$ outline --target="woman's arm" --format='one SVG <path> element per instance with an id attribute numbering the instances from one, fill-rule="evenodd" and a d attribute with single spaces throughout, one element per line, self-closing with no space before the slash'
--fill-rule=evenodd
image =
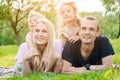
<path id="1" fill-rule="evenodd" d="M 32 73 L 31 67 L 30 66 L 30 62 L 29 61 L 31 60 L 23 60 L 22 69 L 22 75 L 23 75 L 27 74 Z"/>

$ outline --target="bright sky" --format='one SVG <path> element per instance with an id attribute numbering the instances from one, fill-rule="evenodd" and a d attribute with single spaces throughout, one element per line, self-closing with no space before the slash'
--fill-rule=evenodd
<path id="1" fill-rule="evenodd" d="M 96 12 L 94 11 L 100 12 L 104 12 L 104 8 L 101 1 L 99 0 L 70 0 L 70 1 L 75 1 L 76 3 L 77 8 L 78 7 L 79 12 L 85 11 L 86 12 Z M 59 2 L 66 1 L 66 0 L 65 0 L 55 0 L 57 1 L 61 1 Z M 69 0 L 67 0 L 68 1 L 69 1 Z"/>

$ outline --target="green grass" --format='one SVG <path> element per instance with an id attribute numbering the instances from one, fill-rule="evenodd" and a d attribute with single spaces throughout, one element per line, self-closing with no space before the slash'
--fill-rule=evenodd
<path id="1" fill-rule="evenodd" d="M 120 68 L 117 70 L 103 70 L 95 72 L 81 74 L 69 75 L 64 74 L 52 73 L 37 73 L 37 72 L 33 74 L 29 74 L 25 76 L 16 76 L 9 78 L 5 78 L 1 80 L 120 80 Z M 7 46 L 0 46 L 0 66 L 14 66 L 14 58 L 16 55 L 18 48 L 18 46 L 14 45 L 9 45 Z M 115 51 L 115 56 L 114 54 L 113 59 L 115 64 L 119 64 L 120 67 L 120 43 L 119 45 L 120 39 L 111 39 L 110 41 L 113 46 L 113 47 Z"/>

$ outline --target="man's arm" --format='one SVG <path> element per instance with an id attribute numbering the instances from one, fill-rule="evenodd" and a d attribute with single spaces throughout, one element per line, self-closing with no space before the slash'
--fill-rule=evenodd
<path id="1" fill-rule="evenodd" d="M 112 68 L 113 62 L 112 55 L 108 55 L 110 56 L 105 56 L 107 57 L 102 58 L 102 65 L 92 65 L 90 66 L 90 70 L 94 71 L 103 69 Z"/>
<path id="2" fill-rule="evenodd" d="M 63 64 L 62 73 L 66 73 L 65 72 L 68 67 L 72 67 L 72 64 L 69 62 L 65 60 L 63 60 Z"/>
<path id="3" fill-rule="evenodd" d="M 102 61 L 102 65 L 90 65 L 90 70 L 87 70 L 84 66 L 82 67 L 74 67 L 70 64 L 72 63 L 67 62 L 69 61 L 63 60 L 63 64 L 62 73 L 71 74 L 75 74 L 88 72 L 102 70 L 103 69 L 112 68 L 113 61 L 112 60 L 112 55 L 110 55 L 108 56 L 103 58 Z"/>
<path id="4" fill-rule="evenodd" d="M 83 67 L 73 67 L 71 63 L 65 60 L 63 60 L 63 64 L 62 73 L 69 74 L 76 74 L 85 72 L 89 72 L 90 71 L 85 69 L 87 68 Z"/>

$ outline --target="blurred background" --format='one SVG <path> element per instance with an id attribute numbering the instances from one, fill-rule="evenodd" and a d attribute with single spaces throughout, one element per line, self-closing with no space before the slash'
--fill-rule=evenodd
<path id="1" fill-rule="evenodd" d="M 25 37 L 27 32 L 28 32 L 28 23 L 27 25 L 28 15 L 30 10 L 34 10 L 39 12 L 49 19 L 54 25 L 55 26 L 56 34 L 56 38 L 57 38 L 58 22 L 57 18 L 58 14 L 59 5 L 62 1 L 66 1 L 64 0 L 0 0 L 0 45 L 19 45 L 25 41 Z M 120 0 L 70 0 L 75 2 L 77 7 L 79 11 L 79 15 L 82 17 L 84 17 L 90 15 L 94 16 L 99 20 L 100 24 L 101 31 L 102 35 L 104 35 L 111 39 L 119 38 L 120 34 Z"/>

